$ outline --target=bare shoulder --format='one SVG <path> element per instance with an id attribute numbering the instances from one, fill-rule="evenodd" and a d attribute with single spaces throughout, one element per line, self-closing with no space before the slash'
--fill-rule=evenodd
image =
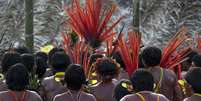
<path id="1" fill-rule="evenodd" d="M 47 77 L 42 80 L 42 85 L 46 85 L 52 81 L 54 77 L 55 76 L 49 76 L 51 77 Z"/>
<path id="2" fill-rule="evenodd" d="M 136 94 L 129 94 L 131 95 L 127 95 L 123 97 L 120 101 L 134 101 L 132 100 L 136 99 Z"/>
<path id="3" fill-rule="evenodd" d="M 67 95 L 66 91 L 65 93 L 59 94 L 55 96 L 53 101 L 62 101 L 64 98 L 65 100 L 65 98 Z"/>
<path id="4" fill-rule="evenodd" d="M 35 101 L 42 101 L 42 99 L 39 94 L 34 91 L 27 90 L 28 94 L 33 98 L 37 100 Z"/>
<path id="5" fill-rule="evenodd" d="M 160 101 L 169 101 L 164 95 L 160 94 L 155 94 L 158 96 L 160 96 Z"/>
<path id="6" fill-rule="evenodd" d="M 96 99 L 93 95 L 88 93 L 82 92 L 83 99 L 84 98 L 86 98 L 86 101 L 96 101 Z"/>

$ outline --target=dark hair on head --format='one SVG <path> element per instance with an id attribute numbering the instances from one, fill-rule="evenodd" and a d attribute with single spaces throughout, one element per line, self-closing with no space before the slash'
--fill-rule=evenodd
<path id="1" fill-rule="evenodd" d="M 138 65 L 139 68 L 145 68 L 144 63 L 143 65 L 142 54 L 139 54 L 139 58 Z"/>
<path id="2" fill-rule="evenodd" d="M 16 64 L 12 66 L 11 67 L 8 71 L 6 75 L 6 83 L 8 87 L 8 89 L 12 90 L 13 91 L 20 91 L 25 90 L 27 86 L 29 83 L 29 77 L 28 72 L 24 65 L 19 63 L 17 64 Z"/>
<path id="3" fill-rule="evenodd" d="M 191 68 L 187 73 L 185 77 L 185 80 L 191 85 L 194 92 L 194 93 L 198 93 L 201 94 L 201 68 L 199 67 L 194 67 L 196 68 Z"/>
<path id="4" fill-rule="evenodd" d="M 101 58 L 97 60 L 95 66 L 95 71 L 100 75 L 102 79 L 107 81 L 110 80 L 111 80 L 117 76 L 118 76 L 119 72 L 119 70 L 120 66 L 116 63 L 117 62 L 109 58 Z"/>
<path id="5" fill-rule="evenodd" d="M 73 64 L 69 65 L 65 72 L 65 81 L 67 85 L 68 89 L 72 90 L 76 90 L 77 91 L 81 89 L 82 85 L 86 83 L 86 77 L 83 69 L 80 65 L 76 64 Z"/>
<path id="6" fill-rule="evenodd" d="M 36 65 L 37 69 L 36 67 L 36 73 L 38 76 L 38 78 L 42 78 L 46 72 L 46 70 L 48 67 L 46 61 L 40 57 L 36 57 L 35 61 L 36 59 Z"/>
<path id="7" fill-rule="evenodd" d="M 8 52 L 4 54 L 3 57 L 1 64 L 3 74 L 4 73 L 6 73 L 9 68 L 13 65 L 17 63 L 21 63 L 22 61 L 21 62 L 21 57 L 19 53 L 13 52 Z"/>
<path id="8" fill-rule="evenodd" d="M 128 80 L 124 79 L 120 81 L 116 86 L 114 92 L 114 96 L 117 101 L 120 101 L 120 99 L 129 94 L 131 94 L 131 93 L 128 89 L 128 88 L 123 87 L 123 84 L 127 84 L 127 86 L 131 84 L 132 83 Z"/>
<path id="9" fill-rule="evenodd" d="M 67 67 L 71 64 L 71 60 L 69 56 L 64 52 L 57 52 L 55 53 L 54 53 L 50 60 L 52 61 L 50 65 L 51 65 L 54 70 L 54 72 L 58 72 L 65 71 Z"/>
<path id="10" fill-rule="evenodd" d="M 48 55 L 44 52 L 37 52 L 35 55 L 36 59 L 38 57 L 42 58 L 46 63 L 48 60 Z"/>
<path id="11" fill-rule="evenodd" d="M 195 67 L 201 67 L 201 55 L 198 54 L 196 55 L 192 58 L 192 62 L 194 63 Z"/>
<path id="12" fill-rule="evenodd" d="M 119 52 L 115 52 L 112 54 L 112 58 L 116 60 L 116 62 L 120 64 L 120 68 L 121 66 L 124 70 L 125 69 L 125 65 L 123 59 L 122 60 L 121 56 Z"/>
<path id="13" fill-rule="evenodd" d="M 14 49 L 14 50 L 20 54 L 30 53 L 29 49 L 27 47 L 23 46 L 20 46 Z"/>
<path id="14" fill-rule="evenodd" d="M 61 48 L 56 47 L 52 49 L 48 54 L 48 61 L 50 65 L 51 63 L 51 57 L 57 52 L 65 52 L 65 50 Z"/>
<path id="15" fill-rule="evenodd" d="M 96 62 L 96 61 L 98 58 L 102 58 L 105 57 L 101 54 L 99 54 L 95 53 L 97 54 L 92 54 L 90 60 L 90 65 L 91 65 Z"/>
<path id="16" fill-rule="evenodd" d="M 27 54 L 22 54 L 21 56 L 22 60 L 22 64 L 26 67 L 29 72 L 32 72 L 33 70 L 33 69 L 35 62 L 34 55 L 30 54 L 29 54 L 25 53 Z"/>
<path id="17" fill-rule="evenodd" d="M 139 69 L 135 71 L 133 75 L 132 75 L 130 79 L 133 87 L 136 92 L 145 91 L 153 91 L 154 83 L 154 79 L 152 75 L 149 71 L 141 69 Z"/>
<path id="18" fill-rule="evenodd" d="M 151 66 L 155 66 L 159 65 L 161 60 L 162 54 L 162 52 L 159 48 L 155 47 L 148 47 L 146 48 L 145 48 L 141 54 L 143 63 L 145 64 L 143 65 L 150 67 Z"/>

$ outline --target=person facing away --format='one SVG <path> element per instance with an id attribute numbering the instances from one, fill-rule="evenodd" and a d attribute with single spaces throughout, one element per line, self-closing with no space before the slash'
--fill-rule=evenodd
<path id="1" fill-rule="evenodd" d="M 5 80 L 5 76 L 8 70 L 11 66 L 15 64 L 23 62 L 21 61 L 21 57 L 19 53 L 13 52 L 6 52 L 3 56 L 1 63 L 2 71 L 2 72 L 1 76 L 2 74 L 1 78 L 2 77 L 0 81 L 0 91 L 6 91 L 7 90 L 7 86 Z"/>
<path id="2" fill-rule="evenodd" d="M 192 90 L 193 94 L 193 95 L 183 100 L 186 101 L 201 101 L 201 68 L 199 67 L 195 67 L 194 69 L 194 67 L 190 69 L 187 73 L 185 77 L 186 83 L 188 83 L 190 86 Z"/>
<path id="3" fill-rule="evenodd" d="M 113 60 L 108 58 L 100 58 L 102 59 L 98 59 L 95 64 L 95 70 L 100 81 L 99 83 L 91 87 L 91 93 L 96 97 L 97 101 L 115 101 L 115 98 L 113 97 L 114 93 L 114 90 L 117 84 L 117 80 L 113 79 L 118 76 L 119 72 L 119 68 L 120 68 L 117 63 Z"/>
<path id="4" fill-rule="evenodd" d="M 154 78 L 154 81 L 156 85 L 154 92 L 157 93 L 163 94 L 164 95 L 171 101 L 181 101 L 182 99 L 182 92 L 181 92 L 179 87 L 177 83 L 177 79 L 175 74 L 171 70 L 165 69 L 161 67 L 160 66 L 160 62 L 162 54 L 161 50 L 159 48 L 155 47 L 148 47 L 144 49 L 141 55 L 142 56 L 142 60 L 145 66 L 145 68 L 149 70 L 152 74 Z"/>
<path id="5" fill-rule="evenodd" d="M 6 83 L 8 87 L 8 91 L 6 91 L 0 92 L 0 101 L 42 101 L 41 97 L 35 92 L 27 90 L 26 89 L 27 85 L 28 87 L 29 82 L 29 78 L 28 71 L 23 64 L 17 63 L 19 64 L 16 64 L 10 67 L 6 75 Z"/>
<path id="6" fill-rule="evenodd" d="M 40 95 L 43 97 L 44 101 L 53 101 L 53 98 L 58 94 L 60 94 L 66 92 L 66 87 L 64 87 L 64 77 L 65 71 L 69 64 L 70 66 L 71 62 L 71 61 L 69 56 L 64 52 L 57 52 L 52 55 L 50 61 L 51 59 L 51 64 L 53 71 L 54 75 L 49 77 L 44 78 L 44 80 L 42 80 L 41 85 L 40 91 Z"/>
<path id="7" fill-rule="evenodd" d="M 153 90 L 154 92 L 154 79 L 152 75 L 149 71 L 141 69 L 137 69 L 139 70 L 136 70 L 134 74 L 132 75 L 130 79 L 134 90 L 135 94 L 131 94 L 124 97 L 119 101 L 170 101 L 163 95 L 154 93 Z"/>
<path id="8" fill-rule="evenodd" d="M 83 69 L 80 65 L 76 64 L 71 64 L 67 69 L 65 73 L 65 79 L 66 85 L 68 89 L 68 91 L 64 93 L 60 94 L 59 94 L 55 97 L 53 101 L 96 101 L 96 99 L 93 95 L 86 93 L 82 91 L 81 92 L 82 87 L 86 82 L 86 77 Z"/>

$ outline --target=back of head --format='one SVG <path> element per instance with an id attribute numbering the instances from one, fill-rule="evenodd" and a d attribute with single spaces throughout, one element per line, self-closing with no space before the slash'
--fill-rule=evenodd
<path id="1" fill-rule="evenodd" d="M 102 54 L 93 54 L 90 59 L 90 65 L 91 65 L 96 62 L 97 59 L 104 57 Z"/>
<path id="2" fill-rule="evenodd" d="M 39 78 L 42 78 L 46 72 L 46 70 L 48 67 L 46 61 L 40 57 L 36 57 L 35 61 L 36 59 L 36 68 L 37 66 L 36 70 L 36 74 L 37 74 Z"/>
<path id="3" fill-rule="evenodd" d="M 86 80 L 86 77 L 83 69 L 80 65 L 76 64 L 72 64 L 66 69 L 65 74 L 65 81 L 67 85 L 68 89 L 77 91 L 81 89 L 82 85 L 85 84 Z"/>
<path id="4" fill-rule="evenodd" d="M 119 72 L 119 68 L 120 68 L 118 64 L 113 60 L 109 58 L 100 58 L 102 59 L 98 59 L 96 62 L 95 67 L 97 73 L 101 76 L 102 80 L 107 80 L 105 81 L 110 80 L 111 80 L 115 77 L 118 76 Z"/>
<path id="5" fill-rule="evenodd" d="M 65 52 L 65 50 L 64 49 L 55 47 L 55 48 L 52 49 L 48 54 L 48 61 L 50 65 L 51 63 L 51 57 L 57 52 Z"/>
<path id="6" fill-rule="evenodd" d="M 17 63 L 21 63 L 21 57 L 19 53 L 13 52 L 7 52 L 9 53 L 5 53 L 3 56 L 2 63 L 1 64 L 2 68 L 2 72 L 4 73 L 8 72 L 7 71 L 10 67 L 11 66 Z"/>
<path id="7" fill-rule="evenodd" d="M 154 83 L 154 79 L 152 75 L 149 71 L 141 69 L 137 69 L 139 70 L 136 70 L 134 74 L 132 75 L 130 79 L 134 89 L 136 92 L 145 91 L 153 91 Z"/>
<path id="8" fill-rule="evenodd" d="M 114 96 L 117 101 L 120 101 L 120 99 L 129 94 L 131 94 L 130 90 L 129 92 L 129 87 L 131 83 L 130 82 L 129 80 L 124 79 L 120 81 L 116 86 L 114 92 Z"/>
<path id="9" fill-rule="evenodd" d="M 201 67 L 201 55 L 198 54 L 196 55 L 192 58 L 192 64 L 196 67 Z"/>
<path id="10" fill-rule="evenodd" d="M 71 64 L 71 60 L 69 56 L 64 52 L 57 52 L 52 55 L 50 61 L 51 59 L 51 64 L 50 64 L 54 70 L 54 72 L 64 72 L 69 65 Z"/>
<path id="11" fill-rule="evenodd" d="M 116 62 L 120 64 L 120 68 L 121 67 L 125 69 L 125 65 L 123 59 L 122 60 L 121 56 L 119 52 L 114 52 L 113 56 L 112 56 L 114 60 L 115 58 Z"/>
<path id="12" fill-rule="evenodd" d="M 201 94 L 201 68 L 197 67 L 193 68 L 191 68 L 187 73 L 185 77 L 185 80 L 191 85 L 194 92 L 194 93 L 198 93 Z"/>
<path id="13" fill-rule="evenodd" d="M 141 54 L 141 57 L 143 62 L 145 66 L 149 67 L 156 66 L 160 64 L 161 56 L 162 58 L 162 53 L 160 49 L 156 47 L 149 47 L 145 48 Z"/>
<path id="14" fill-rule="evenodd" d="M 25 53 L 27 54 L 23 54 L 21 55 L 22 61 L 22 62 L 25 66 L 29 72 L 32 72 L 34 65 L 35 62 L 34 55 L 30 54 Z"/>
<path id="15" fill-rule="evenodd" d="M 8 71 L 6 75 L 6 83 L 8 87 L 8 89 L 15 91 L 21 91 L 26 89 L 26 87 L 29 83 L 29 77 L 28 72 L 24 65 L 22 64 L 16 64 L 12 66 Z"/>
<path id="16" fill-rule="evenodd" d="M 36 59 L 38 57 L 42 58 L 46 63 L 48 60 L 48 55 L 44 52 L 37 52 L 35 55 Z"/>

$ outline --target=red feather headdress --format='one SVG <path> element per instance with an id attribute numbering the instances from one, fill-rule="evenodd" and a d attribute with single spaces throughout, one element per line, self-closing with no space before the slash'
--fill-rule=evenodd
<path id="1" fill-rule="evenodd" d="M 141 38 L 141 34 L 137 32 L 129 32 L 128 35 L 128 43 L 125 41 L 122 35 L 122 33 L 117 43 L 118 47 L 119 48 L 117 48 L 124 62 L 126 70 L 128 73 L 130 77 L 134 71 L 138 68 L 138 60 L 140 48 Z"/>
<path id="2" fill-rule="evenodd" d="M 116 7 L 114 6 L 112 6 L 112 8 L 106 11 L 102 11 L 102 0 L 86 0 L 86 3 L 84 8 L 81 7 L 77 0 L 73 0 L 73 3 L 72 8 L 68 9 L 66 9 L 66 13 L 67 13 L 70 19 L 69 24 L 70 22 L 71 29 L 77 33 L 80 37 L 84 38 L 87 43 L 94 48 L 98 47 L 101 43 L 101 42 L 106 41 L 115 35 L 113 34 L 115 33 L 111 33 L 116 25 L 121 21 L 123 17 L 121 17 L 116 21 L 112 24 L 109 24 L 112 26 L 108 26 L 108 24 L 114 12 Z"/>

